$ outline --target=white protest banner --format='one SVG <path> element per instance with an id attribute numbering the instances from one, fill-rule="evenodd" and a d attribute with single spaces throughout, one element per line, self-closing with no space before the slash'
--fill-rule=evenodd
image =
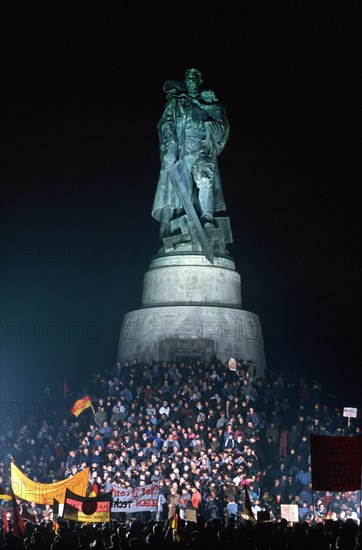
<path id="1" fill-rule="evenodd" d="M 343 411 L 343 415 L 344 417 L 353 418 L 357 418 L 357 408 L 349 407 L 344 407 Z"/>
<path id="2" fill-rule="evenodd" d="M 159 485 L 157 481 L 152 484 L 130 488 L 124 487 L 119 487 L 118 485 L 110 484 L 107 485 L 107 492 L 111 490 L 112 496 L 112 503 L 111 512 L 123 512 L 130 513 L 142 511 L 156 511 L 157 509 L 159 492 Z"/>
<path id="3" fill-rule="evenodd" d="M 230 360 L 228 362 L 228 366 L 229 370 L 234 371 L 238 370 L 237 369 L 237 364 L 235 359 L 234 358 L 230 358 Z"/>
<path id="4" fill-rule="evenodd" d="M 298 510 L 298 505 L 294 504 L 281 504 L 281 517 L 289 522 L 293 522 L 297 523 L 299 521 Z"/>

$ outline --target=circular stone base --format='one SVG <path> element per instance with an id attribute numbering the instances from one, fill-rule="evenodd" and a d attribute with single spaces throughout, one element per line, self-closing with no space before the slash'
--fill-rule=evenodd
<path id="1" fill-rule="evenodd" d="M 172 353 L 175 360 L 189 349 L 191 354 L 195 355 L 195 342 L 200 357 L 209 360 L 213 354 L 223 362 L 228 361 L 231 357 L 253 362 L 256 366 L 257 376 L 263 376 L 266 368 L 262 333 L 258 316 L 250 312 L 223 307 L 193 306 L 167 306 L 148 308 L 129 312 L 125 315 L 120 336 L 117 360 L 122 362 L 136 358 L 141 361 L 164 360 L 170 360 L 163 354 Z"/>
<path id="2" fill-rule="evenodd" d="M 241 309 L 241 290 L 240 275 L 235 271 L 235 267 L 233 262 L 224 258 L 215 258 L 214 266 L 201 255 L 185 255 L 183 256 L 172 256 L 154 259 L 150 265 L 150 270 L 145 274 L 143 285 L 142 307 L 181 305 L 192 305 L 226 307 Z"/>

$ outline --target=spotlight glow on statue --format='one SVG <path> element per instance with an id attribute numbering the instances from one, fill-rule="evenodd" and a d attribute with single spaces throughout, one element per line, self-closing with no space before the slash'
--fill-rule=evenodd
<path id="1" fill-rule="evenodd" d="M 229 137 L 229 125 L 224 108 L 220 105 L 216 96 L 212 90 L 201 91 L 202 75 L 197 69 L 187 69 L 184 82 L 168 81 L 163 85 L 167 96 L 167 102 L 158 125 L 161 167 L 151 215 L 160 222 L 160 238 L 164 239 L 181 232 L 183 242 L 192 241 L 192 230 L 203 247 L 209 245 L 209 251 L 213 249 L 212 240 L 207 231 L 219 227 L 213 214 L 226 211 L 218 166 L 217 157 L 223 149 Z M 176 237 L 174 244 L 179 242 Z M 186 223 L 190 224 L 187 230 Z"/>

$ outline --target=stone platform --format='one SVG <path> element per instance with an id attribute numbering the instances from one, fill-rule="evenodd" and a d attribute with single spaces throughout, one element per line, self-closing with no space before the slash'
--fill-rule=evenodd
<path id="1" fill-rule="evenodd" d="M 224 362 L 232 357 L 246 361 L 250 360 L 255 363 L 258 376 L 263 376 L 266 367 L 261 327 L 257 314 L 242 310 L 240 275 L 236 272 L 234 263 L 230 256 L 215 256 L 213 265 L 201 254 L 174 254 L 157 255 L 150 263 L 149 270 L 144 276 L 142 302 L 142 308 L 125 314 L 120 336 L 117 360 L 122 361 L 136 359 L 143 361 L 208 360 L 214 355 Z"/>

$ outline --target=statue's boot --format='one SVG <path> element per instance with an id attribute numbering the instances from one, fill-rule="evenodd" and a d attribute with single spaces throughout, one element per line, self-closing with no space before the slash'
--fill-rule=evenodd
<path id="1" fill-rule="evenodd" d="M 201 216 L 201 221 L 202 225 L 206 228 L 215 228 L 216 226 L 216 224 L 213 218 L 213 217 L 208 214 L 206 214 Z"/>
<path id="2" fill-rule="evenodd" d="M 213 212 L 214 202 L 213 189 L 209 182 L 208 184 L 200 185 L 198 198 L 201 212 L 201 222 L 204 227 L 215 227 L 216 225 L 213 218 Z"/>
<path id="3" fill-rule="evenodd" d="M 172 233 L 170 222 L 172 217 L 172 208 L 166 207 L 162 210 L 162 214 L 160 222 L 160 236 L 161 240 L 166 237 L 169 237 Z"/>
<path id="4" fill-rule="evenodd" d="M 162 239 L 170 236 L 172 233 L 170 224 L 168 222 L 162 221 L 160 224 L 160 238 Z"/>

